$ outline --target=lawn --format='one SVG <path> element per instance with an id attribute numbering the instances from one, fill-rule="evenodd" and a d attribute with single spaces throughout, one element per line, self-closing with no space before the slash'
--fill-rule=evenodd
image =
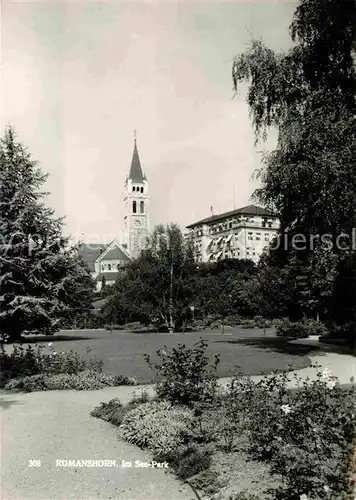
<path id="1" fill-rule="evenodd" d="M 148 383 L 152 381 L 152 372 L 142 357 L 146 353 L 153 355 L 164 346 L 171 348 L 180 343 L 190 347 L 201 337 L 207 340 L 209 345 L 209 355 L 220 354 L 221 361 L 218 371 L 220 377 L 231 376 L 236 366 L 241 373 L 248 375 L 265 374 L 277 369 L 287 370 L 290 364 L 293 369 L 300 369 L 311 365 L 311 361 L 308 355 L 314 348 L 306 346 L 294 346 L 288 345 L 285 339 L 276 338 L 272 331 L 267 331 L 265 335 L 262 329 L 228 329 L 223 336 L 220 332 L 208 331 L 179 334 L 159 333 L 134 333 L 125 331 L 83 330 L 76 332 L 63 331 L 52 337 L 31 338 L 32 345 L 41 344 L 52 342 L 56 351 L 62 351 L 66 352 L 72 349 L 87 358 L 94 357 L 104 362 L 103 371 L 109 374 L 119 374 L 135 378 L 140 383 Z"/>

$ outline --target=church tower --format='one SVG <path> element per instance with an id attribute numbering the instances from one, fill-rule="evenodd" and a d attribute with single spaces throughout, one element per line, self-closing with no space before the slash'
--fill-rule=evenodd
<path id="1" fill-rule="evenodd" d="M 146 248 L 149 231 L 149 207 L 148 184 L 147 179 L 142 170 L 137 147 L 136 133 L 135 132 L 134 148 L 130 171 L 125 183 L 124 203 L 125 209 L 125 230 L 128 235 L 128 252 L 133 259 L 139 256 L 142 249 Z"/>

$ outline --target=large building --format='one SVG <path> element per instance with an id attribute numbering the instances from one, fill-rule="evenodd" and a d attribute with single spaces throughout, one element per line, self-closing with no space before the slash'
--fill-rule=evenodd
<path id="1" fill-rule="evenodd" d="M 88 265 L 99 291 L 104 283 L 109 285 L 115 283 L 122 267 L 132 259 L 137 258 L 146 245 L 149 233 L 149 205 L 148 184 L 146 175 L 143 173 L 138 152 L 137 143 L 135 137 L 133 155 L 128 176 L 126 178 L 124 188 L 124 220 L 125 232 L 127 241 L 122 241 L 114 240 L 109 245 L 97 243 L 81 243 L 79 246 L 79 253 Z"/>
<path id="2" fill-rule="evenodd" d="M 279 227 L 279 220 L 276 214 L 254 205 L 244 207 L 220 214 L 211 216 L 187 226 L 188 231 L 188 235 L 192 240 L 194 248 L 195 257 L 197 262 L 214 262 L 228 258 L 249 259 L 257 263 L 265 248 L 276 234 Z"/>

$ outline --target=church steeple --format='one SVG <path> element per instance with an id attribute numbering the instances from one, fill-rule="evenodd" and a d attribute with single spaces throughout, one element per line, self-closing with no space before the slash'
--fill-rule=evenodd
<path id="1" fill-rule="evenodd" d="M 146 179 L 143 173 L 140 162 L 137 146 L 136 132 L 135 130 L 134 137 L 134 148 L 132 160 L 129 174 L 128 179 L 136 183 L 141 183 Z"/>
<path id="2" fill-rule="evenodd" d="M 134 147 L 132 160 L 128 177 L 126 178 L 124 199 L 125 209 L 125 214 L 124 218 L 125 224 L 125 231 L 127 231 L 128 250 L 130 255 L 134 258 L 138 257 L 143 249 L 146 248 L 149 231 L 149 202 L 150 198 L 148 192 L 148 184 L 147 179 L 142 170 L 137 147 L 136 132 L 134 134 Z"/>

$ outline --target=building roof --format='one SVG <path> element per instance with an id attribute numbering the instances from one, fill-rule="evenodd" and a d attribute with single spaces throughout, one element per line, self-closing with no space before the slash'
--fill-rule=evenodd
<path id="1" fill-rule="evenodd" d="M 260 216 L 273 217 L 277 217 L 277 215 L 266 209 L 253 205 L 249 205 L 244 207 L 230 211 L 220 214 L 211 216 L 193 223 L 185 227 L 192 228 L 200 225 L 207 224 L 211 224 L 220 220 L 222 220 L 232 216 L 239 215 L 249 215 L 254 216 L 256 215 Z"/>
<path id="2" fill-rule="evenodd" d="M 103 260 L 123 260 L 128 261 L 130 260 L 126 253 L 125 253 L 117 246 L 116 246 L 112 248 L 104 255 L 103 253 Z M 99 256 L 99 260 L 101 260 L 100 255 Z"/>
<path id="3" fill-rule="evenodd" d="M 133 155 L 129 174 L 128 179 L 134 182 L 138 182 L 138 183 L 142 182 L 147 179 L 146 178 L 143 173 L 140 162 L 137 146 L 136 140 L 135 138 Z"/>
<path id="4" fill-rule="evenodd" d="M 104 277 L 106 281 L 116 281 L 117 277 L 120 275 L 120 271 L 110 271 L 108 272 L 103 272 L 98 274 L 95 279 L 96 282 L 101 282 L 103 278 Z"/>
<path id="5" fill-rule="evenodd" d="M 108 245 L 104 244 L 94 243 L 81 243 L 78 248 L 78 253 L 80 257 L 82 257 L 88 266 L 91 272 L 94 272 L 95 268 L 94 263 L 96 260 L 107 247 Z"/>

